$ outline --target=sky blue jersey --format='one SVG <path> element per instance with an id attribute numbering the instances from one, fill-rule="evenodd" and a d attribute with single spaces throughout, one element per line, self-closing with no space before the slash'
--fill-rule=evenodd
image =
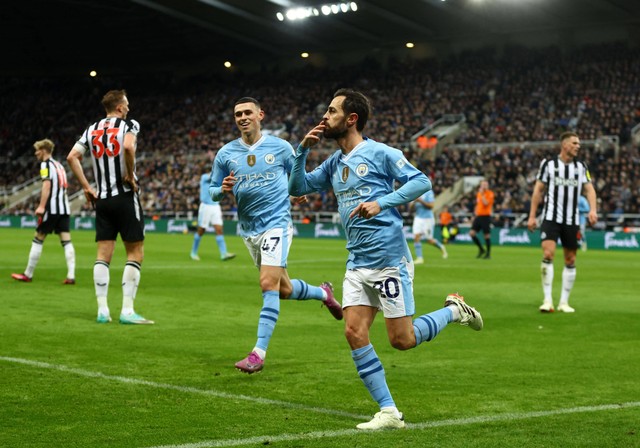
<path id="1" fill-rule="evenodd" d="M 370 139 L 366 139 L 345 156 L 338 150 L 311 173 L 305 173 L 305 163 L 308 149 L 299 147 L 290 177 L 289 190 L 290 194 L 297 196 L 316 191 L 324 191 L 332 187 L 338 201 L 338 208 L 347 238 L 347 248 L 349 255 L 346 269 L 363 268 L 378 269 L 386 267 L 398 266 L 403 258 L 412 259 L 403 231 L 403 219 L 395 207 L 413 200 L 431 188 L 431 183 L 427 176 L 410 164 L 401 151 Z M 382 209 L 374 218 L 366 219 L 358 217 L 349 218 L 350 213 L 362 202 L 377 201 Z M 394 191 L 395 180 L 403 184 L 399 189 Z"/>
<path id="2" fill-rule="evenodd" d="M 211 197 L 209 193 L 209 189 L 211 176 L 211 173 L 202 174 L 200 182 L 200 202 L 210 205 L 214 205 L 218 203 L 218 201 L 214 201 Z"/>
<path id="3" fill-rule="evenodd" d="M 415 216 L 421 218 L 434 218 L 433 209 L 429 208 L 418 202 L 415 202 Z M 435 196 L 433 190 L 429 190 L 421 196 L 422 200 L 428 203 L 432 203 L 435 202 Z"/>
<path id="4" fill-rule="evenodd" d="M 214 160 L 209 192 L 213 200 L 219 201 L 223 195 L 221 186 L 223 179 L 233 171 L 237 181 L 233 188 L 233 192 L 236 199 L 238 218 L 242 237 L 255 236 L 273 228 L 281 227 L 286 229 L 291 224 L 290 203 L 288 188 L 288 174 L 291 170 L 294 159 L 294 151 L 291 145 L 286 141 L 271 135 L 263 135 L 254 145 L 249 146 L 241 138 L 231 141 L 222 147 Z"/>
<path id="5" fill-rule="evenodd" d="M 586 197 L 581 195 L 580 195 L 578 203 L 579 219 L 580 225 L 582 225 L 586 223 L 588 212 L 589 214 L 590 208 L 589 203 Z"/>

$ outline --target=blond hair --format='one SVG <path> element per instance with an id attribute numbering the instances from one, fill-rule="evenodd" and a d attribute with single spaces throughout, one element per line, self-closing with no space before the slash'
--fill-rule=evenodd
<path id="1" fill-rule="evenodd" d="M 36 150 L 43 150 L 49 153 L 49 154 L 53 152 L 55 145 L 50 139 L 45 139 L 37 141 L 36 141 L 33 146 Z"/>

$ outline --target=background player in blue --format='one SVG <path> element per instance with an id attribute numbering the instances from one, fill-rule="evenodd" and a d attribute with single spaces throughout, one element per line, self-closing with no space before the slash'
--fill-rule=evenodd
<path id="1" fill-rule="evenodd" d="M 201 240 L 207 228 L 213 227 L 216 234 L 216 243 L 220 253 L 220 257 L 223 262 L 232 259 L 237 255 L 232 253 L 228 253 L 227 250 L 223 232 L 223 221 L 221 208 L 218 202 L 212 200 L 209 191 L 211 177 L 211 173 L 206 173 L 201 175 L 200 186 L 200 202 L 198 216 L 198 225 L 195 233 L 190 256 L 194 260 L 199 261 L 198 251 Z"/>
<path id="2" fill-rule="evenodd" d="M 477 330 L 483 327 L 482 315 L 466 304 L 461 296 L 453 294 L 446 297 L 444 308 L 411 320 L 415 310 L 412 285 L 414 268 L 410 252 L 402 230 L 402 218 L 394 207 L 415 199 L 432 187 L 429 179 L 407 161 L 401 151 L 362 136 L 362 132 L 371 111 L 369 100 L 362 93 L 349 89 L 340 89 L 335 94 L 321 122 L 306 135 L 298 148 L 294 166 L 290 176 L 289 190 L 291 195 L 300 195 L 332 188 L 338 200 L 338 208 L 347 237 L 348 261 L 343 287 L 343 304 L 346 328 L 345 333 L 357 371 L 372 397 L 380 405 L 380 410 L 371 421 L 357 425 L 358 429 L 392 429 L 405 427 L 403 416 L 398 410 L 388 388 L 384 369 L 369 339 L 369 330 L 379 309 L 383 311 L 390 343 L 395 349 L 406 350 L 433 339 L 448 323 L 456 321 Z M 318 143 L 322 136 L 335 139 L 340 149 L 311 173 L 305 173 L 305 163 L 309 148 Z M 393 187 L 396 180 L 404 185 L 394 192 Z"/>
<path id="3" fill-rule="evenodd" d="M 435 200 L 435 195 L 431 189 L 410 203 L 411 208 L 415 209 L 415 213 L 412 230 L 414 237 L 414 248 L 416 256 L 414 263 L 419 264 L 424 263 L 421 240 L 424 237 L 427 243 L 432 245 L 440 250 L 443 258 L 447 259 L 448 255 L 446 249 L 442 243 L 434 238 L 435 218 L 433 212 L 433 208 Z"/>
<path id="4" fill-rule="evenodd" d="M 260 285 L 262 290 L 263 304 L 259 317 L 257 341 L 254 348 L 248 356 L 234 365 L 240 370 L 250 374 L 262 370 L 269 342 L 279 316 L 279 299 L 307 300 L 312 299 L 321 300 L 337 320 L 342 319 L 342 308 L 334 298 L 332 285 L 326 281 L 318 287 L 312 286 L 301 280 L 289 278 L 286 267 L 293 234 L 293 227 L 290 212 L 290 198 L 288 192 L 288 177 L 294 158 L 294 151 L 289 143 L 274 136 L 261 134 L 261 124 L 264 114 L 257 99 L 245 97 L 238 100 L 234 107 L 234 118 L 242 137 L 223 145 L 214 160 L 211 183 L 209 191 L 213 200 L 219 201 L 225 193 L 232 192 L 235 196 L 241 235 L 260 273 Z"/>
<path id="5" fill-rule="evenodd" d="M 586 228 L 587 220 L 590 209 L 589 203 L 586 197 L 581 195 L 578 202 L 579 220 L 580 232 L 579 245 L 582 251 L 587 251 Z"/>

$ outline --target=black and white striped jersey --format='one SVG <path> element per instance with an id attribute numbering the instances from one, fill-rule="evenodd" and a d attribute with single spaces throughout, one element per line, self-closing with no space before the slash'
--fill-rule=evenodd
<path id="1" fill-rule="evenodd" d="M 99 199 L 109 198 L 125 192 L 131 191 L 131 187 L 123 182 L 126 171 L 124 149 L 124 138 L 126 133 L 132 133 L 137 136 L 140 130 L 140 125 L 136 120 L 112 117 L 103 119 L 88 127 L 73 147 L 84 155 L 87 150 L 91 152 L 95 179 L 97 186 L 97 194 Z M 134 165 L 134 177 L 136 178 Z"/>
<path id="2" fill-rule="evenodd" d="M 575 160 L 566 164 L 559 158 L 542 161 L 536 179 L 546 184 L 546 192 L 543 219 L 565 225 L 579 225 L 579 217 L 578 204 L 583 185 L 591 182 L 591 177 L 585 162 Z"/>
<path id="3" fill-rule="evenodd" d="M 51 187 L 50 194 L 47 201 L 45 209 L 49 214 L 56 215 L 70 215 L 70 207 L 67 192 L 68 183 L 65 169 L 62 164 L 52 158 L 41 162 L 40 169 L 40 176 L 43 181 L 51 181 Z"/>

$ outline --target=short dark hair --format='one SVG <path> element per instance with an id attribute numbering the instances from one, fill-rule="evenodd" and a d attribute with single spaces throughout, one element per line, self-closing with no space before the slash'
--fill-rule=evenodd
<path id="1" fill-rule="evenodd" d="M 102 104 L 108 114 L 109 113 L 115 111 L 118 105 L 123 102 L 124 98 L 127 94 L 123 88 L 122 90 L 111 90 L 105 94 L 102 100 Z"/>
<path id="2" fill-rule="evenodd" d="M 345 97 L 342 107 L 346 115 L 347 114 L 356 113 L 358 116 L 356 127 L 358 131 L 362 132 L 366 124 L 371 113 L 371 104 L 369 99 L 362 93 L 349 88 L 341 88 L 334 93 L 334 97 L 343 96 Z"/>
<path id="3" fill-rule="evenodd" d="M 252 97 L 248 97 L 243 97 L 237 100 L 234 104 L 234 108 L 239 104 L 248 103 L 252 103 L 256 105 L 259 110 L 262 109 L 258 100 Z"/>

